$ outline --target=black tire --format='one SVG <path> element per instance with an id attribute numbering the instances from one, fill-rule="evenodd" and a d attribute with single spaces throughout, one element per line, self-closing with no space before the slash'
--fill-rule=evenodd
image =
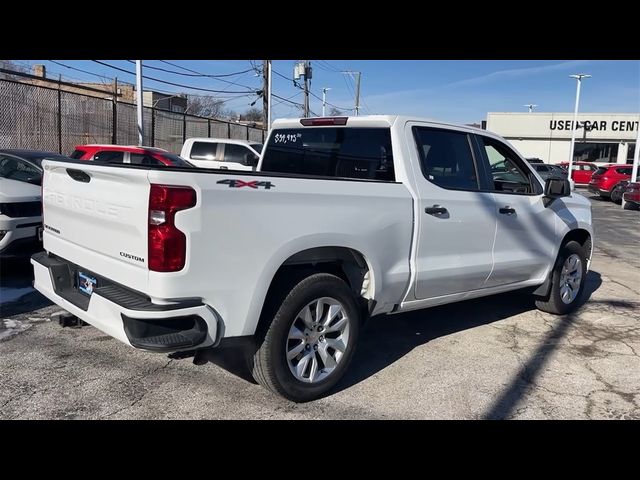
<path id="1" fill-rule="evenodd" d="M 294 281 L 295 285 L 287 291 L 287 286 L 280 295 L 277 288 L 271 294 L 272 305 L 264 306 L 267 317 L 261 332 L 257 332 L 257 347 L 253 358 L 252 373 L 255 380 L 260 384 L 275 393 L 295 402 L 305 402 L 319 398 L 336 385 L 346 370 L 353 356 L 359 335 L 360 323 L 360 312 L 354 294 L 346 283 L 337 276 L 325 273 L 312 273 L 299 281 Z M 286 347 L 289 330 L 299 312 L 309 303 L 321 297 L 332 297 L 340 302 L 347 314 L 349 323 L 349 338 L 344 354 L 331 374 L 324 379 L 314 383 L 306 383 L 296 378 L 290 370 L 286 357 Z"/>
<path id="2" fill-rule="evenodd" d="M 538 309 L 545 312 L 554 314 L 563 315 L 571 312 L 580 305 L 586 279 L 586 271 L 587 263 L 585 249 L 578 243 L 574 241 L 570 241 L 561 247 L 559 254 L 551 274 L 552 278 L 550 290 L 546 297 L 536 297 L 535 304 Z M 581 282 L 576 296 L 570 303 L 566 303 L 562 300 L 560 290 L 561 287 L 560 282 L 561 272 L 566 259 L 575 253 L 580 258 L 582 271 Z"/>
<path id="3" fill-rule="evenodd" d="M 621 204 L 622 202 L 622 196 L 624 192 L 624 187 L 621 185 L 616 185 L 612 190 L 610 196 L 611 201 L 612 201 L 617 204 Z"/>

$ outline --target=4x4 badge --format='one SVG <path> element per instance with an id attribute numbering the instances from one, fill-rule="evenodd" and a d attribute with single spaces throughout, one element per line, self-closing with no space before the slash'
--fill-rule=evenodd
<path id="1" fill-rule="evenodd" d="M 268 189 L 275 188 L 275 185 L 269 181 L 245 181 L 237 179 L 225 179 L 217 182 L 217 184 L 227 184 L 231 188 L 238 188 L 247 187 L 257 189 L 261 187 Z"/>

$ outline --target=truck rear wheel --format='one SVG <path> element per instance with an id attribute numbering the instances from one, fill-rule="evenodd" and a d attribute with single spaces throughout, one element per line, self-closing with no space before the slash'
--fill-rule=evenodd
<path id="1" fill-rule="evenodd" d="M 258 346 L 253 358 L 252 374 L 256 381 L 268 389 L 294 402 L 304 402 L 319 398 L 333 387 L 340 380 L 351 361 L 359 334 L 360 316 L 355 297 L 348 285 L 339 277 L 326 273 L 315 273 L 299 281 L 286 293 L 280 305 L 266 311 L 275 312 L 270 323 L 257 338 Z M 274 300 L 278 301 L 282 296 L 276 296 Z"/>
<path id="2" fill-rule="evenodd" d="M 536 307 L 542 311 L 555 314 L 567 314 L 576 308 L 579 304 L 584 287 L 587 271 L 586 272 L 587 262 L 584 249 L 578 242 L 572 241 L 568 241 L 561 249 L 557 260 L 553 270 L 550 274 L 552 276 L 550 290 L 547 296 L 543 298 L 537 297 L 535 301 Z"/>

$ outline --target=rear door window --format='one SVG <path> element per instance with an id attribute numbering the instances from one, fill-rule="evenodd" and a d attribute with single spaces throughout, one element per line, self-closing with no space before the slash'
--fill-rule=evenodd
<path id="1" fill-rule="evenodd" d="M 413 130 L 419 154 L 423 175 L 431 182 L 441 187 L 449 189 L 474 190 L 479 190 L 478 176 L 476 170 L 468 135 L 466 133 L 449 130 L 442 130 L 415 126 Z"/>
<path id="2" fill-rule="evenodd" d="M 149 155 L 148 154 L 130 153 L 130 164 L 147 165 L 164 165 L 163 163 Z"/>
<path id="3" fill-rule="evenodd" d="M 93 161 L 99 162 L 116 164 L 120 164 L 124 162 L 124 152 L 120 151 L 99 151 L 93 156 Z"/>
<path id="4" fill-rule="evenodd" d="M 386 128 L 309 127 L 300 129 L 280 129 L 273 131 L 263 152 L 262 171 L 331 177 L 391 181 L 395 181 L 390 129 Z"/>
<path id="5" fill-rule="evenodd" d="M 190 154 L 190 158 L 196 160 L 201 160 L 220 161 L 221 159 L 217 158 L 218 143 L 208 142 L 194 142 L 192 146 Z"/>
<path id="6" fill-rule="evenodd" d="M 84 155 L 86 154 L 86 151 L 78 149 L 77 149 L 73 151 L 73 152 L 70 156 L 70 158 L 75 159 L 79 159 Z"/>

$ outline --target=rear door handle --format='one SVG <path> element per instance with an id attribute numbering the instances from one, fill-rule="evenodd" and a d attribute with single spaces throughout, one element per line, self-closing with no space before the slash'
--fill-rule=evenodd
<path id="1" fill-rule="evenodd" d="M 506 206 L 501 208 L 500 207 L 499 212 L 500 214 L 511 215 L 516 213 L 516 210 L 513 208 L 509 206 Z"/>
<path id="2" fill-rule="evenodd" d="M 226 166 L 221 166 L 218 168 L 223 169 L 228 169 L 228 167 Z"/>
<path id="3" fill-rule="evenodd" d="M 439 205 L 434 205 L 431 207 L 426 207 L 425 209 L 425 213 L 436 216 L 444 215 L 448 213 L 448 211 L 446 208 L 442 207 Z"/>

